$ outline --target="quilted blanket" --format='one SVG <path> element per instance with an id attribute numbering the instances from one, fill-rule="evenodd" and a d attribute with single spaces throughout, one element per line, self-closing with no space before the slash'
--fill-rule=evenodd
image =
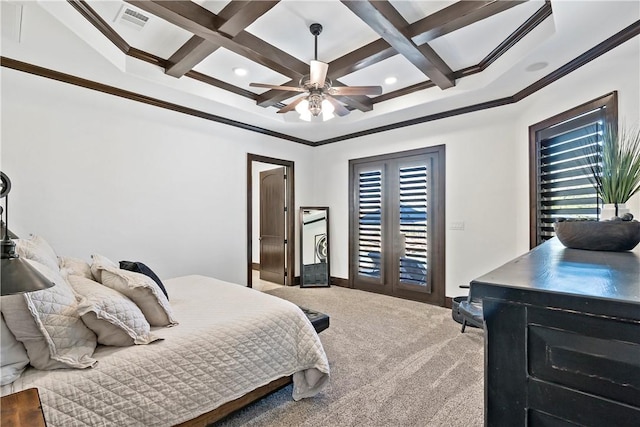
<path id="1" fill-rule="evenodd" d="M 113 347 L 99 346 L 93 356 L 99 361 L 94 368 L 46 371 L 30 368 L 8 389 L 3 386 L 2 394 L 32 387 L 38 387 L 47 423 L 51 427 L 88 426 L 170 426 L 195 418 L 278 378 L 293 375 L 293 400 L 316 395 L 328 383 L 329 366 L 324 350 L 314 329 L 304 314 L 292 303 L 245 287 L 201 276 L 187 276 L 165 281 L 178 326 L 152 329 L 153 333 L 165 339 L 154 343 L 129 347 Z"/>

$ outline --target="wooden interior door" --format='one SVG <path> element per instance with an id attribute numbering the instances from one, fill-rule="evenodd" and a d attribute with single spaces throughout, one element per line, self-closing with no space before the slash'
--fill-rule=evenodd
<path id="1" fill-rule="evenodd" d="M 260 279 L 283 285 L 285 284 L 286 258 L 285 253 L 285 203 L 285 167 L 260 172 Z"/>
<path id="2" fill-rule="evenodd" d="M 359 160 L 351 162 L 350 279 L 351 286 L 355 288 L 444 306 L 445 295 L 444 268 L 444 147 L 433 149 L 424 149 Z"/>

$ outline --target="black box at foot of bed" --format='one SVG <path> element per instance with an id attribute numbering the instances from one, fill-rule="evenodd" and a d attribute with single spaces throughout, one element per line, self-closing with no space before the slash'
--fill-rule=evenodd
<path id="1" fill-rule="evenodd" d="M 313 326 L 317 333 L 319 333 L 328 328 L 330 319 L 328 315 L 323 313 L 312 310 L 302 307 L 300 307 L 304 313 L 311 322 Z"/>

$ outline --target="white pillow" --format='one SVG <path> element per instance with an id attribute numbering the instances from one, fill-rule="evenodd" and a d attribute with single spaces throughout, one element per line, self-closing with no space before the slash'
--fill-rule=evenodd
<path id="1" fill-rule="evenodd" d="M 64 271 L 69 275 L 82 276 L 90 280 L 94 280 L 89 263 L 82 259 L 78 258 L 63 256 L 58 257 L 60 271 Z"/>
<path id="2" fill-rule="evenodd" d="M 96 347 L 96 335 L 84 325 L 77 311 L 78 305 L 73 290 L 59 273 L 35 261 L 26 260 L 46 277 L 56 284 L 53 287 L 43 290 L 16 295 L 3 296 L 1 308 L 6 324 L 17 340 L 23 343 L 33 367 L 43 370 L 66 368 L 84 368 L 94 366 L 97 361 L 91 357 Z"/>
<path id="3" fill-rule="evenodd" d="M 29 239 L 15 239 L 16 247 L 16 251 L 18 255 L 27 259 L 39 262 L 40 263 L 55 271 L 59 269 L 58 262 L 58 258 L 52 247 L 41 237 L 33 234 Z"/>
<path id="4" fill-rule="evenodd" d="M 102 270 L 109 268 L 114 269 L 118 269 L 120 265 L 118 265 L 109 259 L 101 255 L 97 254 L 91 255 L 92 261 L 90 268 L 93 278 L 98 282 L 102 283 L 102 279 L 101 274 Z"/>
<path id="5" fill-rule="evenodd" d="M 178 324 L 173 316 L 169 301 L 157 284 L 149 277 L 140 273 L 132 272 L 118 268 L 116 264 L 101 255 L 93 254 L 91 269 L 95 277 L 100 277 L 99 282 L 108 287 L 117 291 L 131 299 L 141 310 L 144 315 L 151 326 L 170 326 Z"/>
<path id="6" fill-rule="evenodd" d="M 68 280 L 74 290 L 81 298 L 78 309 L 83 321 L 97 336 L 97 340 L 99 344 L 114 346 L 130 346 L 136 344 L 148 344 L 159 339 L 150 333 L 150 325 L 137 305 L 127 297 L 114 290 L 81 276 L 69 275 Z"/>
<path id="7" fill-rule="evenodd" d="M 0 315 L 0 361 L 1 365 L 0 370 L 1 376 L 0 385 L 4 386 L 13 382 L 20 376 L 29 363 L 28 355 L 22 343 L 18 342 L 5 323 L 4 318 Z"/>
<path id="8" fill-rule="evenodd" d="M 102 284 L 119 292 L 133 300 L 143 313 L 151 326 L 171 326 L 178 323 L 173 316 L 169 302 L 156 283 L 150 278 L 142 274 L 119 269 L 102 270 Z"/>

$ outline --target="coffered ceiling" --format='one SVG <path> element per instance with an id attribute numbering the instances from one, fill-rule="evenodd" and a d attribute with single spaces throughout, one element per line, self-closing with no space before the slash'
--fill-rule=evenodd
<path id="1" fill-rule="evenodd" d="M 125 59 L 118 67 L 122 73 L 196 97 L 212 114 L 314 143 L 422 118 L 464 109 L 512 96 L 539 81 L 622 30 L 638 33 L 639 5 L 638 1 L 479 1 L 354 1 L 322 0 L 170 1 L 128 0 L 96 1 L 71 0 L 39 3 L 79 36 L 91 31 L 93 37 L 83 37 L 96 51 L 113 58 L 105 47 L 105 40 L 117 48 Z M 309 72 L 309 61 L 314 59 L 314 39 L 308 27 L 316 21 L 324 27 L 318 41 L 317 59 L 329 64 L 328 76 L 335 86 L 383 86 L 382 95 L 337 97 L 352 113 L 329 121 L 302 122 L 295 111 L 278 115 L 278 110 L 301 94 L 294 92 L 264 89 L 248 86 L 253 82 L 297 87 L 301 77 Z M 67 18 L 70 9 L 91 24 L 90 30 Z M 96 33 L 103 39 L 99 44 L 94 41 Z"/>

